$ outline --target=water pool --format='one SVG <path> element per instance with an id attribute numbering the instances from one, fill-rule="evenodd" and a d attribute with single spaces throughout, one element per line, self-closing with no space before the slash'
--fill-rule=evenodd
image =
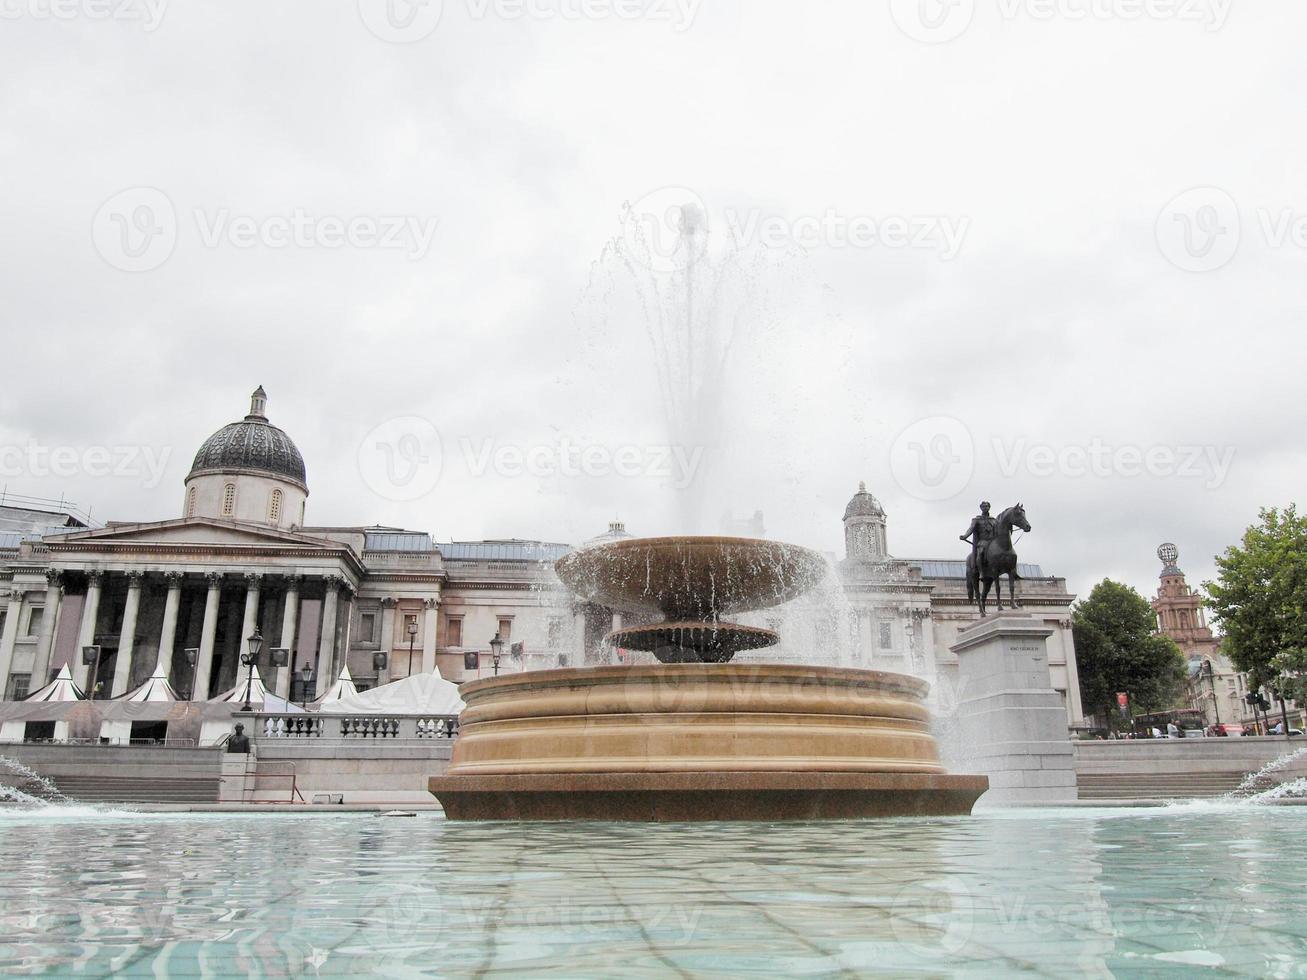
<path id="1" fill-rule="evenodd" d="M 432 812 L 405 819 L 362 815 L 177 815 L 63 808 L 0 811 L 0 972 L 95 975 L 350 975 L 761 976 L 820 977 L 892 973 L 1001 975 L 1028 969 L 1044 975 L 1188 976 L 1206 970 L 1219 974 L 1307 976 L 1307 808 L 1192 804 L 1162 809 L 988 811 L 971 818 L 812 824 L 595 825 L 450 823 Z"/>

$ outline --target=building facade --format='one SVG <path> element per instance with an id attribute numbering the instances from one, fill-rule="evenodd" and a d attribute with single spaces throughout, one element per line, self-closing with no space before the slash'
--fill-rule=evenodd
<path id="1" fill-rule="evenodd" d="M 1208 624 L 1201 594 L 1188 586 L 1185 575 L 1178 565 L 1178 547 L 1168 541 L 1158 547 L 1157 555 L 1162 564 L 1157 593 L 1151 604 L 1156 615 L 1158 630 L 1175 642 L 1185 656 L 1187 665 L 1186 694 L 1190 707 L 1202 711 L 1207 725 L 1234 724 L 1249 726 L 1256 724 L 1253 709 L 1243 700 L 1248 691 L 1246 676 L 1235 669 L 1227 657 L 1221 652 L 1220 643 Z"/>
<path id="2" fill-rule="evenodd" d="M 361 689 L 431 669 L 456 682 L 500 672 L 619 662 L 643 656 L 609 648 L 604 637 L 623 624 L 621 613 L 575 600 L 553 573 L 553 562 L 572 549 L 570 544 L 516 539 L 441 543 L 425 532 L 385 527 L 327 527 L 305 524 L 310 484 L 303 458 L 288 435 L 269 421 L 266 392 L 258 388 L 244 417 L 221 428 L 202 443 L 184 483 L 180 517 L 166 521 L 82 526 L 52 512 L 0 534 L 0 670 L 10 700 L 41 686 L 68 664 L 78 685 L 98 699 L 119 697 L 141 686 L 160 668 L 183 698 L 203 701 L 235 688 L 246 676 L 239 660 L 248 637 L 258 631 L 268 647 L 286 650 L 286 667 L 258 666 L 261 679 L 278 696 L 300 702 L 324 692 L 346 666 Z M 783 632 L 782 646 L 753 654 L 756 658 L 827 662 L 915 673 L 933 681 L 937 710 L 956 696 L 957 659 L 948 651 L 959 630 L 979 617 L 966 598 L 963 561 L 896 559 L 889 554 L 886 511 L 863 486 L 844 510 L 845 557 L 835 560 L 829 588 L 760 617 Z M 1049 646 L 1053 684 L 1064 697 L 1070 726 L 1082 723 L 1065 581 L 1023 564 L 1020 594 L 1026 611 L 1055 628 Z M 630 535 L 619 522 L 594 541 Z M 505 642 L 498 664 L 489 652 L 496 634 Z"/>

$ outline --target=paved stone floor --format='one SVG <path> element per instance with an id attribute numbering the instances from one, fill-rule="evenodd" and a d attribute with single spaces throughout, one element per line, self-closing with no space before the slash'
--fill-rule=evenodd
<path id="1" fill-rule="evenodd" d="M 335 820 L 305 813 L 148 813 L 69 807 L 0 812 L 0 862 L 18 872 L 0 878 L 0 973 L 47 971 L 61 975 L 239 975 L 652 976 L 863 976 L 873 972 L 1000 975 L 1031 969 L 1043 975 L 1189 976 L 1201 969 L 1244 975 L 1299 975 L 1307 964 L 1307 925 L 1299 900 L 1307 885 L 1307 810 L 1242 804 L 1194 803 L 1167 807 L 988 810 L 973 817 L 795 824 L 484 824 L 448 822 L 432 811 L 404 819 L 338 811 Z"/>

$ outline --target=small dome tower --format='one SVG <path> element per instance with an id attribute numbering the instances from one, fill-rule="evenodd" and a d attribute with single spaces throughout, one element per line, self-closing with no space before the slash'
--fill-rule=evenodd
<path id="1" fill-rule="evenodd" d="M 848 503 L 843 517 L 847 559 L 875 561 L 883 560 L 888 557 L 887 542 L 886 513 L 877 499 L 866 490 L 865 483 L 860 483 L 858 491 Z"/>

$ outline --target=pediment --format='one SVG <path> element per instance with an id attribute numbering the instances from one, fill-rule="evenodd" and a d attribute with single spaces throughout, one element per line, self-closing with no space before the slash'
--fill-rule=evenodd
<path id="1" fill-rule="evenodd" d="M 248 523 L 207 518 L 190 518 L 145 524 L 119 525 L 46 538 L 46 543 L 58 549 L 82 546 L 99 548 L 116 545 L 127 547 L 149 545 L 165 546 L 250 547 L 279 547 L 320 549 L 334 552 L 343 548 L 339 543 L 308 535 Z"/>

